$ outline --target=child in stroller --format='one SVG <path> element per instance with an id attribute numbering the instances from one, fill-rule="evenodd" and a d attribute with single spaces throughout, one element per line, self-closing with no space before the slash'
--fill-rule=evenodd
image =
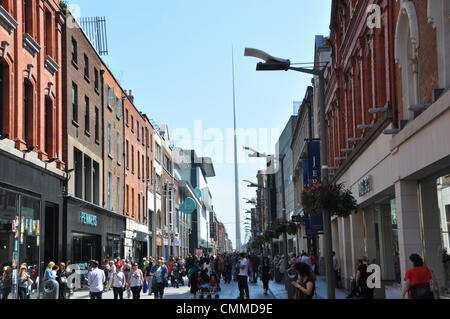
<path id="1" fill-rule="evenodd" d="M 206 296 L 207 299 L 212 299 L 214 295 L 215 300 L 221 298 L 219 293 L 221 289 L 219 282 L 217 279 L 217 277 L 214 273 L 210 278 L 207 273 L 208 272 L 202 272 L 201 279 L 200 289 L 200 293 L 199 298 L 204 300 Z"/>

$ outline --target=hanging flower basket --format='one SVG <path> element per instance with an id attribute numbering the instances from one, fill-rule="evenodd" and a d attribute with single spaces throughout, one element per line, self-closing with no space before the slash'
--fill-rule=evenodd
<path id="1" fill-rule="evenodd" d="M 333 215 L 341 217 L 347 217 L 357 210 L 357 203 L 350 190 L 344 188 L 343 184 L 335 185 L 326 185 L 326 186 L 318 184 L 306 189 L 302 190 L 302 203 L 305 212 L 312 216 L 320 214 L 324 210 L 328 211 Z"/>

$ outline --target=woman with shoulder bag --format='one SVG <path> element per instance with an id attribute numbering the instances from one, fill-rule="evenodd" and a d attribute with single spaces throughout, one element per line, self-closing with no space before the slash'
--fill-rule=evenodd
<path id="1" fill-rule="evenodd" d="M 295 288 L 297 288 L 293 299 L 313 299 L 315 294 L 316 282 L 315 284 L 316 279 L 314 274 L 311 269 L 310 265 L 303 263 L 297 263 L 294 267 L 299 275 L 299 280 L 291 283 Z"/>
<path id="2" fill-rule="evenodd" d="M 142 271 L 138 268 L 138 264 L 133 262 L 132 266 L 132 270 L 130 274 L 130 277 L 128 281 L 129 286 L 131 289 L 133 295 L 133 299 L 140 299 L 140 294 L 143 287 L 144 277 Z"/>
<path id="3" fill-rule="evenodd" d="M 113 289 L 114 299 L 123 299 L 123 296 L 124 290 L 126 286 L 126 277 L 124 273 L 122 272 L 122 268 L 120 264 L 117 264 L 116 268 L 116 272 L 113 274 L 112 281 L 112 285 Z"/>
<path id="4" fill-rule="evenodd" d="M 417 254 L 413 254 L 410 256 L 410 260 L 413 264 L 413 267 L 408 270 L 405 275 L 405 282 L 402 294 L 402 298 L 405 299 L 407 293 L 408 295 L 408 299 L 435 299 L 431 286 L 433 280 L 432 276 L 433 276 L 432 272 L 429 268 L 425 266 L 422 257 Z"/>
<path id="5" fill-rule="evenodd" d="M 24 264 L 20 266 L 19 274 L 18 291 L 19 299 L 24 300 L 29 299 L 29 295 L 30 279 L 31 281 L 30 276 L 27 272 L 27 266 L 28 265 Z"/>

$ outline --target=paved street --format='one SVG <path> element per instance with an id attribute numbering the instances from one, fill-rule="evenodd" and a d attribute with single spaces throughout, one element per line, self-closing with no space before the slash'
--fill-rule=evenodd
<path id="1" fill-rule="evenodd" d="M 187 285 L 187 280 L 185 280 L 185 286 L 180 286 L 180 288 L 175 288 L 169 287 L 165 289 L 164 299 L 193 299 L 193 295 L 190 293 L 190 289 Z M 273 289 L 273 293 L 269 293 L 268 297 L 263 294 L 262 282 L 258 281 L 257 285 L 249 283 L 250 295 L 251 299 L 273 299 L 282 297 L 284 296 L 280 294 L 279 289 Z M 222 290 L 220 293 L 220 299 L 237 299 L 239 292 L 238 286 L 237 282 L 233 282 L 228 285 L 224 284 L 222 280 L 221 285 Z M 74 294 L 71 299 L 89 299 L 89 295 L 88 291 L 79 291 Z M 103 294 L 103 299 L 113 299 L 113 294 L 112 290 L 110 292 Z M 149 296 L 146 294 L 141 293 L 141 299 L 154 299 L 154 296 Z M 270 281 L 270 285 L 277 285 Z M 124 296 L 125 300 L 127 296 L 125 291 Z"/>

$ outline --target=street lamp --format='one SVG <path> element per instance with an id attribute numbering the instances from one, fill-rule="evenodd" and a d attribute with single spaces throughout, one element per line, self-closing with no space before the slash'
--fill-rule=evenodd
<path id="1" fill-rule="evenodd" d="M 291 61 L 287 59 L 276 58 L 261 50 L 246 47 L 244 55 L 246 56 L 258 58 L 264 61 L 257 64 L 256 71 L 286 71 L 291 70 L 316 76 L 319 78 L 319 113 L 320 125 L 321 146 L 320 150 L 322 165 L 322 184 L 326 185 L 329 181 L 328 169 L 328 159 L 326 123 L 325 112 L 325 88 L 324 73 L 327 67 L 310 69 L 291 66 Z M 324 210 L 322 213 L 323 215 L 324 229 L 324 253 L 326 268 L 327 285 L 328 299 L 335 299 L 335 284 L 332 258 L 331 216 L 329 211 Z"/>

